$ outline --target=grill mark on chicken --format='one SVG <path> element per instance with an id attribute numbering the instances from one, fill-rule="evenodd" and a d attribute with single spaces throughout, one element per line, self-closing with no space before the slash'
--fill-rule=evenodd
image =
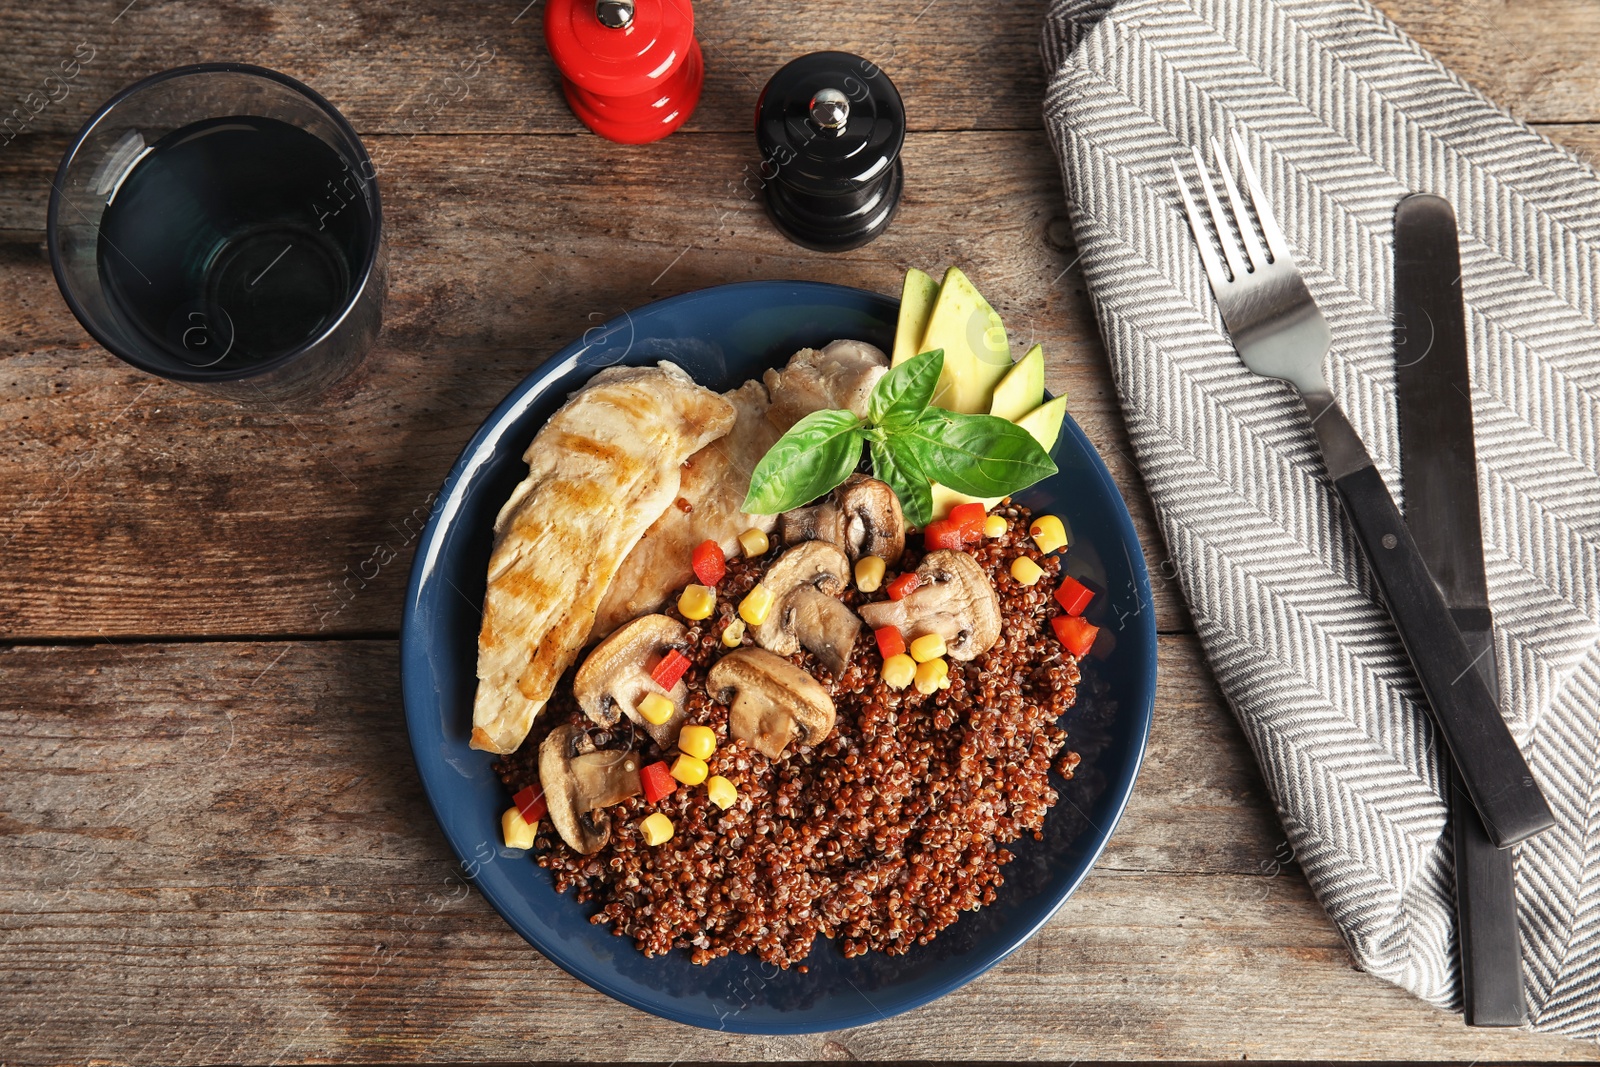
<path id="1" fill-rule="evenodd" d="M 471 746 L 501 753 L 514 752 L 589 634 L 600 601 L 625 555 L 679 493 L 681 463 L 732 426 L 735 412 L 730 402 L 695 384 L 680 368 L 666 362 L 654 368 L 614 368 L 598 374 L 549 420 L 524 453 L 530 473 L 512 492 L 497 518 L 480 639 Z"/>
<path id="2" fill-rule="evenodd" d="M 737 536 L 751 527 L 771 531 L 777 518 L 740 512 L 753 469 L 780 434 L 767 418 L 769 400 L 766 387 L 753 379 L 723 395 L 738 413 L 732 429 L 691 456 L 684 466 L 679 494 L 644 534 L 622 564 L 601 603 L 590 638 L 598 640 L 635 617 L 655 610 L 684 586 L 696 580 L 691 565 L 692 550 L 704 540 L 715 540 L 730 557 L 738 551 Z"/>

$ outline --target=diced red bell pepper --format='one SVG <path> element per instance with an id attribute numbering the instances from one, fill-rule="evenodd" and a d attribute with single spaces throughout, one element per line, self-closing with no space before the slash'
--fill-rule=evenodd
<path id="1" fill-rule="evenodd" d="M 890 600 L 897 601 L 903 598 L 916 589 L 920 583 L 920 579 L 915 572 L 906 572 L 897 577 L 886 586 L 886 591 Z"/>
<path id="2" fill-rule="evenodd" d="M 948 518 L 931 521 L 924 529 L 925 546 L 928 550 L 953 549 L 958 550 L 963 547 L 964 541 L 962 529 Z"/>
<path id="3" fill-rule="evenodd" d="M 874 636 L 882 658 L 886 660 L 895 655 L 903 654 L 906 650 L 906 644 L 902 635 L 897 627 L 890 625 L 874 630 Z"/>
<path id="4" fill-rule="evenodd" d="M 1094 591 L 1070 576 L 1063 576 L 1054 594 L 1055 599 L 1069 615 L 1082 615 L 1094 596 Z"/>
<path id="5" fill-rule="evenodd" d="M 951 509 L 947 520 L 960 529 L 963 540 L 969 543 L 976 543 L 982 540 L 984 523 L 987 517 L 987 511 L 981 503 L 971 502 L 957 505 Z"/>
<path id="6" fill-rule="evenodd" d="M 1056 635 L 1068 652 L 1076 658 L 1081 659 L 1087 654 L 1099 632 L 1099 627 L 1089 623 L 1080 616 L 1063 616 L 1054 617 L 1050 621 Z"/>
<path id="7" fill-rule="evenodd" d="M 513 796 L 513 803 L 519 810 L 523 818 L 530 826 L 534 826 L 546 814 L 548 807 L 541 786 L 535 785 L 523 788 Z"/>
<path id="8" fill-rule="evenodd" d="M 639 773 L 642 790 L 647 801 L 651 803 L 655 803 L 674 792 L 678 784 L 671 774 L 668 765 L 664 760 L 642 767 Z"/>
<path id="9" fill-rule="evenodd" d="M 681 678 L 691 664 L 689 658 L 677 649 L 670 649 L 651 670 L 651 678 L 665 691 L 671 691 Z"/>
<path id="10" fill-rule="evenodd" d="M 714 587 L 722 580 L 726 573 L 726 558 L 719 544 L 713 540 L 706 540 L 697 546 L 692 552 L 692 569 L 701 583 L 709 587 Z"/>

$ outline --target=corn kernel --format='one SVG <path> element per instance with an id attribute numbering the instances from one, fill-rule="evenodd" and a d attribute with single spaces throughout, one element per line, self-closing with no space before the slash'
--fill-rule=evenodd
<path id="1" fill-rule="evenodd" d="M 720 775 L 709 777 L 706 783 L 707 795 L 709 799 L 721 809 L 725 810 L 732 806 L 738 799 L 738 791 L 731 781 Z"/>
<path id="2" fill-rule="evenodd" d="M 655 812 L 644 818 L 639 825 L 640 831 L 647 845 L 656 846 L 662 844 L 671 839 L 675 831 L 672 821 L 664 814 L 660 812 Z"/>
<path id="3" fill-rule="evenodd" d="M 676 711 L 674 703 L 666 697 L 658 693 L 649 693 L 639 702 L 637 709 L 644 720 L 652 725 L 661 725 L 669 721 Z"/>
<path id="4" fill-rule="evenodd" d="M 1061 519 L 1053 515 L 1044 515 L 1035 518 L 1030 527 L 1030 533 L 1040 551 L 1048 553 L 1056 551 L 1068 545 L 1068 535 Z"/>
<path id="5" fill-rule="evenodd" d="M 1004 535 L 1009 528 L 1006 520 L 1003 516 L 992 514 L 986 517 L 983 528 L 984 535 L 989 538 L 997 538 Z"/>
<path id="6" fill-rule="evenodd" d="M 1025 556 L 1019 556 L 1012 563 L 1010 569 L 1011 577 L 1020 584 L 1026 586 L 1032 586 L 1043 576 L 1044 572 L 1040 566 L 1030 558 Z"/>
<path id="7" fill-rule="evenodd" d="M 748 625 L 759 626 L 765 621 L 773 605 L 773 594 L 761 584 L 757 584 L 748 592 L 739 605 L 739 615 Z"/>
<path id="8" fill-rule="evenodd" d="M 915 671 L 915 685 L 918 692 L 925 694 L 931 694 L 940 688 L 948 688 L 948 664 L 942 657 L 926 661 L 918 665 Z"/>
<path id="9" fill-rule="evenodd" d="M 741 644 L 746 628 L 746 624 L 742 618 L 735 618 L 724 628 L 721 639 L 725 647 L 736 648 Z"/>
<path id="10" fill-rule="evenodd" d="M 717 746 L 715 732 L 710 728 L 703 725 L 687 725 L 682 728 L 678 738 L 677 745 L 680 751 L 699 760 L 707 760 L 715 751 Z"/>
<path id="11" fill-rule="evenodd" d="M 715 591 L 704 585 L 690 584 L 685 588 L 678 601 L 678 611 L 687 619 L 696 621 L 708 618 L 715 609 L 716 601 Z"/>
<path id="12" fill-rule="evenodd" d="M 674 762 L 670 769 L 671 775 L 681 783 L 692 786 L 704 782 L 708 774 L 708 767 L 703 760 L 687 754 L 680 754 Z"/>
<path id="13" fill-rule="evenodd" d="M 855 563 L 854 572 L 857 587 L 861 592 L 868 593 L 876 591 L 881 587 L 886 570 L 886 563 L 882 558 L 872 555 L 862 557 Z"/>
<path id="14" fill-rule="evenodd" d="M 770 546 L 769 539 L 765 532 L 755 528 L 750 528 L 739 535 L 738 539 L 745 556 L 749 558 L 759 557 L 767 552 Z"/>
<path id="15" fill-rule="evenodd" d="M 929 633 L 916 638 L 910 643 L 909 650 L 911 656 L 917 663 L 923 663 L 942 657 L 946 652 L 946 644 L 941 634 L 935 633 Z"/>
<path id="16" fill-rule="evenodd" d="M 908 655 L 902 653 L 889 657 L 884 663 L 880 674 L 886 684 L 895 689 L 903 689 L 912 683 L 917 671 L 916 662 Z"/>
<path id="17" fill-rule="evenodd" d="M 523 817 L 520 811 L 515 805 L 505 811 L 502 817 L 502 827 L 505 844 L 508 848 L 529 849 L 533 847 L 535 836 L 535 830 Z"/>

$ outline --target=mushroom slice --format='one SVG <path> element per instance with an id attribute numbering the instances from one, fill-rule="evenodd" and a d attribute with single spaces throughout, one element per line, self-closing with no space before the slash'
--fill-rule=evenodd
<path id="1" fill-rule="evenodd" d="M 895 625 L 908 641 L 925 634 L 938 633 L 943 637 L 950 659 L 968 661 L 991 648 L 1000 636 L 1000 613 L 998 596 L 987 574 L 968 553 L 951 550 L 940 550 L 928 554 L 917 569 L 919 583 L 915 590 L 900 600 L 870 603 L 859 608 L 861 617 L 874 629 Z"/>
<path id="2" fill-rule="evenodd" d="M 663 690 L 651 677 L 650 668 L 656 657 L 673 648 L 684 649 L 687 645 L 687 630 L 682 624 L 663 614 L 644 615 L 615 631 L 591 651 L 574 678 L 574 695 L 585 715 L 602 727 L 615 728 L 624 716 L 645 731 L 666 750 L 675 742 L 686 714 L 687 687 L 681 678 L 670 691 Z M 664 694 L 674 705 L 674 714 L 660 726 L 647 722 L 636 708 L 639 702 L 650 693 Z"/>
<path id="3" fill-rule="evenodd" d="M 718 701 L 729 704 L 729 730 L 732 737 L 746 741 L 773 761 L 781 757 L 791 740 L 815 746 L 832 732 L 835 720 L 835 706 L 829 694 L 815 678 L 786 659 L 759 648 L 742 648 L 725 655 L 713 666 L 707 677 L 708 692 Z"/>
<path id="4" fill-rule="evenodd" d="M 581 727 L 570 724 L 554 729 L 539 747 L 539 776 L 551 819 L 564 841 L 580 854 L 590 854 L 607 844 L 612 819 L 605 809 L 641 792 L 637 755 L 630 750 L 597 749 Z"/>
<path id="5" fill-rule="evenodd" d="M 823 503 L 788 511 L 781 518 L 781 534 L 787 545 L 814 540 L 828 541 L 844 549 L 853 561 L 869 555 L 877 556 L 893 567 L 899 560 L 904 549 L 905 527 L 901 505 L 892 488 L 885 482 L 856 473 L 834 490 Z"/>
<path id="6" fill-rule="evenodd" d="M 755 628 L 753 637 L 758 645 L 781 656 L 791 656 L 802 646 L 812 651 L 836 679 L 844 671 L 860 629 L 860 619 L 836 597 L 845 589 L 850 564 L 841 548 L 827 541 L 807 541 L 787 550 L 769 569 L 760 582 L 773 595 L 773 605 L 765 621 Z"/>

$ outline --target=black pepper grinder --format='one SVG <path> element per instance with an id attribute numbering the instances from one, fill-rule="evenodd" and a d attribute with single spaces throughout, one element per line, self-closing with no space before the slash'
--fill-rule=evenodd
<path id="1" fill-rule="evenodd" d="M 836 252 L 863 246 L 885 229 L 896 211 L 903 187 L 903 167 L 899 157 L 906 131 L 903 100 L 886 73 L 866 59 L 846 52 L 828 51 L 806 54 L 786 64 L 768 82 L 757 105 L 756 127 L 768 213 L 777 227 L 793 242 L 817 251 Z"/>

